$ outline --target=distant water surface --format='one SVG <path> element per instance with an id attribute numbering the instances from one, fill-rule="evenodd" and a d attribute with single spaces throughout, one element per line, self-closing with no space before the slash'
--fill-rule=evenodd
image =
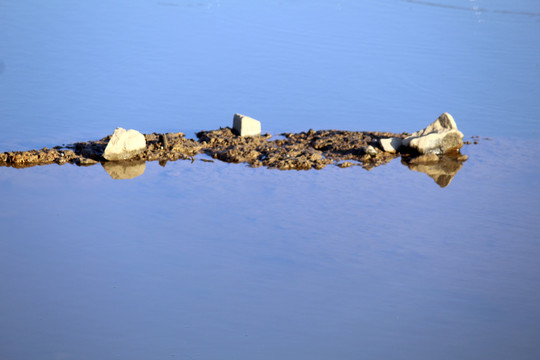
<path id="1" fill-rule="evenodd" d="M 465 134 L 491 136 L 535 136 L 539 135 L 540 41 L 540 3 L 536 1 L 387 1 L 310 0 L 253 2 L 249 1 L 76 1 L 0 0 L 0 115 L 3 127 L 0 137 L 0 151 L 100 138 L 120 126 L 148 132 L 185 131 L 191 136 L 193 131 L 229 126 L 234 112 L 244 113 L 261 120 L 266 131 L 275 132 L 333 128 L 355 130 L 416 131 L 445 111 L 452 113 Z"/>
<path id="2" fill-rule="evenodd" d="M 440 188 L 431 177 L 403 166 L 398 159 L 374 169 L 328 167 L 320 171 L 278 171 L 217 162 L 186 161 L 138 164 L 141 175 L 129 180 L 113 180 L 102 165 L 86 167 L 49 165 L 24 169 L 0 168 L 0 360 L 172 359 L 540 359 L 540 225 L 539 95 L 540 3 L 536 1 L 358 1 L 318 0 L 272 1 L 128 1 L 0 0 L 0 151 L 19 150 L 101 138 L 120 126 L 145 132 L 194 131 L 230 125 L 235 111 L 261 119 L 264 131 L 274 133 L 319 129 L 413 131 L 424 127 L 445 111 L 452 113 L 465 136 L 480 135 L 479 143 L 462 148 L 469 157 L 447 187 Z"/>

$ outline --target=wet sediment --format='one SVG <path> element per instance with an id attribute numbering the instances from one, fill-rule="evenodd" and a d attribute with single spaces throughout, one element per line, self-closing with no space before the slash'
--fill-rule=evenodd
<path id="1" fill-rule="evenodd" d="M 218 160 L 235 163 L 244 162 L 253 167 L 264 167 L 283 170 L 300 170 L 321 169 L 330 164 L 341 165 L 345 162 L 369 168 L 385 164 L 399 155 L 378 151 L 370 154 L 368 146 L 375 147 L 381 137 L 405 137 L 405 134 L 398 134 L 375 132 L 361 132 L 330 130 L 310 131 L 298 133 L 284 133 L 279 135 L 283 138 L 273 140 L 269 134 L 258 137 L 237 137 L 229 127 L 212 131 L 202 131 L 197 134 L 204 153 Z"/>
<path id="2" fill-rule="evenodd" d="M 409 153 L 410 149 L 403 148 L 394 153 L 384 151 L 380 143 L 380 139 L 389 138 L 405 139 L 409 133 L 369 132 L 331 130 L 308 131 L 297 133 L 283 133 L 273 138 L 269 133 L 260 136 L 246 137 L 238 136 L 230 127 L 209 131 L 201 131 L 196 134 L 197 139 L 187 139 L 183 133 L 145 134 L 146 146 L 145 150 L 126 161 L 108 162 L 102 157 L 111 135 L 99 140 L 75 143 L 65 146 L 57 146 L 51 149 L 44 148 L 39 150 L 5 152 L 0 154 L 0 166 L 23 168 L 39 165 L 55 164 L 62 165 L 68 163 L 84 166 L 100 163 L 112 169 L 117 162 L 125 166 L 132 164 L 139 166 L 142 162 L 157 161 L 164 166 L 168 161 L 187 160 L 214 161 L 204 157 L 194 158 L 200 154 L 205 154 L 211 158 L 230 163 L 246 163 L 252 167 L 264 167 L 283 170 L 300 170 L 321 169 L 329 165 L 343 167 L 360 166 L 368 170 L 387 163 L 393 159 L 401 156 L 401 162 L 412 170 L 426 173 L 441 186 L 447 186 L 467 158 L 458 151 L 452 154 L 419 156 L 413 153 Z"/>
<path id="3" fill-rule="evenodd" d="M 160 161 L 193 160 L 196 155 L 205 154 L 214 159 L 231 163 L 245 163 L 253 167 L 264 167 L 283 170 L 300 170 L 321 169 L 330 164 L 345 167 L 356 165 L 369 169 L 386 163 L 400 155 L 385 152 L 377 148 L 379 139 L 390 137 L 404 138 L 407 134 L 397 134 L 385 132 L 362 132 L 331 130 L 310 131 L 298 133 L 284 133 L 275 138 L 268 134 L 252 137 L 243 137 L 236 135 L 232 129 L 228 127 L 210 131 L 202 131 L 196 134 L 198 140 L 185 138 L 184 133 L 145 134 L 146 150 L 133 157 L 130 161 Z M 110 139 L 110 135 L 100 140 L 74 143 L 64 147 L 58 146 L 51 149 L 45 148 L 38 150 L 5 152 L 0 154 L 0 166 L 8 166 L 20 168 L 51 164 L 62 165 L 68 163 L 84 166 L 106 161 L 103 157 L 104 150 Z"/>

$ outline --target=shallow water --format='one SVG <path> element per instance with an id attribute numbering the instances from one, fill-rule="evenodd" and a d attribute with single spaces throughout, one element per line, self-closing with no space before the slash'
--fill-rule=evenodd
<path id="1" fill-rule="evenodd" d="M 338 359 L 379 358 L 390 359 L 537 359 L 540 355 L 540 244 L 538 240 L 540 211 L 540 161 L 535 153 L 538 147 L 540 11 L 538 2 L 466 1 L 269 1 L 262 4 L 244 1 L 143 1 L 89 2 L 0 0 L 0 151 L 18 150 L 100 138 L 120 125 L 145 132 L 192 131 L 230 125 L 234 112 L 243 112 L 263 121 L 263 130 L 273 133 L 319 129 L 414 131 L 427 125 L 445 110 L 453 114 L 465 136 L 482 135 L 481 143 L 463 148 L 469 158 L 447 187 L 441 188 L 428 175 L 408 170 L 398 159 L 374 169 L 328 167 L 320 171 L 275 171 L 232 164 L 180 161 L 159 166 L 157 162 L 146 163 L 143 174 L 131 180 L 113 180 L 103 167 L 47 166 L 24 169 L 0 168 L 0 358 L 5 359 Z"/>
<path id="2" fill-rule="evenodd" d="M 113 181 L 100 165 L 86 168 L 52 166 L 2 170 L 2 230 L 0 280 L 2 284 L 0 354 L 7 359 L 45 358 L 104 359 L 114 358 L 257 359 L 295 358 L 306 359 L 356 358 L 533 359 L 540 353 L 538 342 L 540 315 L 540 244 L 538 240 L 540 165 L 525 149 L 500 141 L 486 142 L 466 148 L 471 158 L 446 189 L 439 188 L 429 176 L 410 171 L 397 160 L 369 172 L 359 167 L 344 169 L 332 167 L 318 171 L 274 171 L 229 164 L 180 161 L 161 167 L 156 162 L 148 163 L 144 174 L 132 180 Z M 500 148 L 513 149 L 516 155 L 510 158 Z"/>

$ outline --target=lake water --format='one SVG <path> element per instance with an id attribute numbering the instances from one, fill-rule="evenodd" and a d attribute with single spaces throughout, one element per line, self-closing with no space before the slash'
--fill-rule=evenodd
<path id="1" fill-rule="evenodd" d="M 230 126 L 235 111 L 261 119 L 264 130 L 273 134 L 318 129 L 414 131 L 426 126 L 444 111 L 451 112 L 465 136 L 480 135 L 479 144 L 462 148 L 469 158 L 447 187 L 441 188 L 428 175 L 407 169 L 398 159 L 374 169 L 328 167 L 320 171 L 279 171 L 234 164 L 181 161 L 167 163 L 147 162 L 144 174 L 130 180 L 113 180 L 103 167 L 45 166 L 22 169 L 0 167 L 0 359 L 538 359 L 540 355 L 540 162 L 536 153 L 540 143 L 540 3 L 536 1 L 349 1 L 345 0 L 219 1 L 134 1 L 0 0 L 0 151 L 29 149 L 101 138 L 119 126 L 146 132 L 184 131 L 191 138 L 194 131 Z"/>

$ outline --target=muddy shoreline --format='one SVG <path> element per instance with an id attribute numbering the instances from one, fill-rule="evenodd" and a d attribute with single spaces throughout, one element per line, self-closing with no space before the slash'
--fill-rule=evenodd
<path id="1" fill-rule="evenodd" d="M 331 130 L 310 131 L 298 133 L 283 133 L 273 137 L 269 134 L 253 137 L 238 137 L 230 127 L 209 131 L 197 132 L 197 140 L 185 138 L 184 133 L 144 134 L 147 149 L 128 161 L 163 161 L 192 160 L 197 154 L 206 154 L 214 159 L 231 163 L 246 163 L 252 167 L 264 167 L 283 170 L 300 170 L 321 169 L 331 164 L 343 167 L 358 165 L 368 169 L 386 163 L 400 155 L 382 151 L 378 146 L 380 138 L 405 138 L 407 133 L 398 134 L 386 132 L 362 132 Z M 46 148 L 34 150 L 6 152 L 0 154 L 0 166 L 23 168 L 41 165 L 55 164 L 62 165 L 69 163 L 84 166 L 106 161 L 102 154 L 112 136 L 108 136 L 96 141 L 80 142 L 64 146 L 56 146 L 50 149 Z"/>
<path id="2" fill-rule="evenodd" d="M 468 157 L 458 151 L 450 154 L 428 156 L 410 153 L 410 149 L 404 148 L 394 153 L 384 151 L 380 140 L 387 138 L 405 139 L 410 133 L 371 132 L 330 130 L 309 131 L 297 133 L 283 133 L 276 136 L 266 135 L 247 137 L 238 136 L 229 126 L 217 130 L 201 131 L 196 134 L 197 139 L 187 139 L 182 132 L 159 134 L 160 133 L 145 134 L 146 149 L 129 160 L 116 162 L 106 161 L 103 157 L 103 152 L 111 137 L 110 135 L 99 140 L 83 142 L 43 149 L 0 153 L 0 166 L 23 168 L 52 164 L 64 165 L 69 163 L 81 166 L 88 166 L 100 163 L 111 168 L 123 164 L 124 167 L 148 161 L 159 161 L 162 166 L 169 161 L 185 160 L 196 161 L 214 161 L 207 158 L 195 159 L 196 155 L 205 154 L 213 159 L 229 163 L 245 163 L 252 167 L 266 167 L 270 169 L 289 170 L 302 170 L 321 169 L 329 165 L 343 167 L 360 166 L 368 170 L 387 163 L 400 156 L 401 162 L 412 170 L 424 172 L 431 176 L 440 186 L 446 186 Z"/>

